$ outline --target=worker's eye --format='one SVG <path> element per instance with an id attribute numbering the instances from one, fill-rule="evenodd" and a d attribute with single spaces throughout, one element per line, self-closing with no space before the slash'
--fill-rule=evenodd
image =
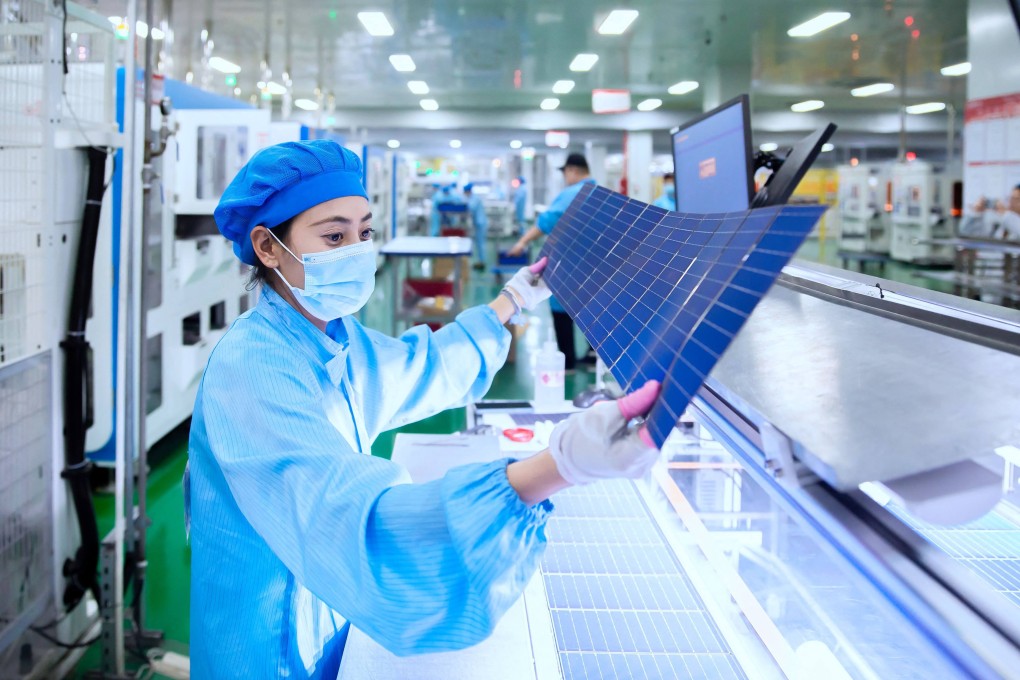
<path id="1" fill-rule="evenodd" d="M 342 242 L 343 238 L 343 232 L 339 232 L 337 233 L 325 234 L 324 236 L 330 243 L 335 244 Z"/>
<path id="2" fill-rule="evenodd" d="M 367 228 L 362 231 L 361 236 L 362 241 L 371 240 L 375 234 L 375 230 L 371 228 Z"/>

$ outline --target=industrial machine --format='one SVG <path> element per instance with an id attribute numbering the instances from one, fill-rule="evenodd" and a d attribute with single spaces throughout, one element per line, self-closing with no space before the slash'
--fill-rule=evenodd
<path id="1" fill-rule="evenodd" d="M 890 214 L 892 208 L 891 183 L 886 166 L 853 165 L 839 166 L 839 206 L 841 225 L 839 246 L 841 251 L 887 254 L 890 248 L 891 225 Z"/>
<path id="2" fill-rule="evenodd" d="M 931 243 L 935 239 L 951 239 L 955 234 L 950 208 L 950 187 L 945 173 L 937 173 L 931 165 L 920 161 L 893 164 L 891 169 L 892 199 L 890 255 L 893 259 L 918 264 L 941 264 L 952 263 L 952 254 L 947 246 Z"/>

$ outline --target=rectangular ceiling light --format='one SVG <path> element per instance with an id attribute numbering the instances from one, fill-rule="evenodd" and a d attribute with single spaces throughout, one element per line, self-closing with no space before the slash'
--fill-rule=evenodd
<path id="1" fill-rule="evenodd" d="M 439 107 L 438 102 L 434 99 L 420 99 L 420 105 L 423 110 L 430 111 L 436 111 Z"/>
<path id="2" fill-rule="evenodd" d="M 833 151 L 835 147 L 834 144 L 830 143 L 824 143 L 822 147 L 821 148 L 821 152 L 829 152 Z"/>
<path id="3" fill-rule="evenodd" d="M 389 57 L 389 61 L 398 72 L 412 72 L 416 70 L 416 66 L 410 55 L 404 54 L 394 54 Z"/>
<path id="4" fill-rule="evenodd" d="M 965 75 L 971 72 L 972 66 L 970 62 L 964 62 L 944 67 L 940 71 L 943 76 L 960 76 Z"/>
<path id="5" fill-rule="evenodd" d="M 554 110 L 559 107 L 560 101 L 558 98 L 547 98 L 542 100 L 539 107 L 543 110 Z"/>
<path id="6" fill-rule="evenodd" d="M 286 93 L 286 88 L 282 85 L 273 81 L 271 81 L 266 84 L 265 90 L 272 95 L 282 95 Z"/>
<path id="7" fill-rule="evenodd" d="M 294 105 L 302 110 L 311 111 L 317 110 L 319 108 L 319 104 L 312 100 L 304 98 L 299 98 L 294 101 Z"/>
<path id="8" fill-rule="evenodd" d="M 617 9 L 610 12 L 597 30 L 601 35 L 619 35 L 625 32 L 627 29 L 639 15 L 638 10 Z"/>
<path id="9" fill-rule="evenodd" d="M 598 55 L 589 53 L 580 53 L 574 58 L 569 67 L 570 71 L 581 72 L 585 72 L 591 69 L 599 59 Z"/>
<path id="10" fill-rule="evenodd" d="M 946 104 L 941 102 L 929 102 L 920 104 L 907 106 L 905 108 L 906 113 L 916 115 L 938 112 L 946 109 Z"/>
<path id="11" fill-rule="evenodd" d="M 786 32 L 791 37 L 810 37 L 848 20 L 852 16 L 847 12 L 826 12 L 801 24 L 794 26 Z"/>
<path id="12" fill-rule="evenodd" d="M 791 105 L 791 111 L 796 112 L 807 112 L 820 109 L 824 107 L 824 101 L 818 100 L 807 100 Z"/>
<path id="13" fill-rule="evenodd" d="M 851 89 L 851 95 L 855 97 L 867 97 L 885 93 L 896 89 L 893 83 L 876 83 L 869 85 Z"/>
<path id="14" fill-rule="evenodd" d="M 554 83 L 552 90 L 554 94 L 567 94 L 571 92 L 575 86 L 575 81 L 571 80 L 559 80 Z"/>
<path id="15" fill-rule="evenodd" d="M 637 104 L 636 108 L 640 111 L 650 111 L 654 110 L 658 108 L 662 105 L 662 100 L 657 98 L 649 98 Z"/>
<path id="16" fill-rule="evenodd" d="M 429 93 L 429 87 L 425 81 L 417 80 L 408 81 L 408 87 L 411 92 L 416 95 L 424 95 Z"/>
<path id="17" fill-rule="evenodd" d="M 227 74 L 235 74 L 241 72 L 241 66 L 215 55 L 214 57 L 210 57 L 208 62 L 210 67 L 220 72 Z"/>
<path id="18" fill-rule="evenodd" d="M 358 12 L 357 17 L 371 36 L 380 37 L 385 37 L 394 35 L 394 30 L 383 12 L 373 11 Z"/>
<path id="19" fill-rule="evenodd" d="M 681 81 L 667 88 L 668 93 L 672 95 L 681 95 L 686 94 L 695 90 L 699 87 L 699 83 L 696 81 Z"/>

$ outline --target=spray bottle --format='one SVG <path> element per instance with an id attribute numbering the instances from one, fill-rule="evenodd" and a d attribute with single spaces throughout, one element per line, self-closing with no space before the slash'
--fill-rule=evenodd
<path id="1" fill-rule="evenodd" d="M 562 407 L 565 396 L 565 355 L 558 350 L 552 329 L 550 329 L 548 337 L 537 357 L 535 364 L 534 387 L 535 391 L 533 405 L 536 412 L 548 412 Z"/>

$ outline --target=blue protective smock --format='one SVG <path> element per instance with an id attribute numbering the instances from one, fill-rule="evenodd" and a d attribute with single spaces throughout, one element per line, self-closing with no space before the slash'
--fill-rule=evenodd
<path id="1" fill-rule="evenodd" d="M 506 480 L 507 460 L 458 467 L 437 481 L 411 485 L 401 466 L 366 453 L 378 433 L 483 396 L 506 356 L 510 337 L 489 307 L 469 308 L 439 332 L 416 326 L 396 339 L 368 329 L 349 317 L 330 322 L 324 335 L 268 286 L 255 308 L 237 319 L 213 351 L 199 389 L 192 422 L 185 487 L 192 551 L 191 678 L 336 678 L 349 621 L 392 652 L 400 655 L 464 648 L 485 638 L 534 573 L 545 543 L 544 527 L 551 504 L 526 507 Z"/>
<path id="2" fill-rule="evenodd" d="M 669 193 L 663 193 L 654 201 L 653 205 L 662 208 L 666 210 L 676 212 L 676 204 L 675 197 Z"/>
<path id="3" fill-rule="evenodd" d="M 474 238 L 475 256 L 478 261 L 484 261 L 485 257 L 485 251 L 488 227 L 488 221 L 483 200 L 478 196 L 472 194 L 467 201 L 467 205 L 472 221 L 474 229 Z"/>
<path id="4" fill-rule="evenodd" d="M 517 188 L 514 195 L 515 221 L 519 226 L 523 226 L 525 222 L 525 214 L 527 198 L 527 193 L 526 188 L 522 185 Z"/>
<path id="5" fill-rule="evenodd" d="M 568 186 L 558 194 L 546 210 L 539 215 L 536 221 L 536 226 L 547 235 L 551 233 L 556 224 L 566 211 L 574 199 L 584 186 L 590 184 L 596 184 L 595 180 L 590 177 Z M 565 308 L 552 296 L 549 301 L 551 309 L 558 312 L 565 312 Z"/>

